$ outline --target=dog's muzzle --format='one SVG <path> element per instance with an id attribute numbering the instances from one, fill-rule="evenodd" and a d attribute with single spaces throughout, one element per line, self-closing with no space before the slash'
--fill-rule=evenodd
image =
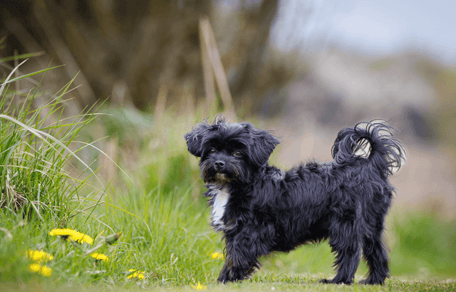
<path id="1" fill-rule="evenodd" d="M 220 160 L 219 160 L 215 162 L 214 165 L 214 169 L 217 171 L 223 171 L 225 167 L 225 162 Z"/>

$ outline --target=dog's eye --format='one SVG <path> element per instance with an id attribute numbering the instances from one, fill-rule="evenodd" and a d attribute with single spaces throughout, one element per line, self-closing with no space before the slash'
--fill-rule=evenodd
<path id="1" fill-rule="evenodd" d="M 209 154 L 214 154 L 216 152 L 215 149 L 211 149 L 209 152 Z"/>
<path id="2" fill-rule="evenodd" d="M 238 151 L 237 151 L 233 153 L 233 156 L 237 157 L 241 157 L 243 155 Z"/>

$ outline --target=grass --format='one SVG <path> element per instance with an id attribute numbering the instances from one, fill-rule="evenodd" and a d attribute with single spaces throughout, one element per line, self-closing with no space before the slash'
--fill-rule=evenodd
<path id="1" fill-rule="evenodd" d="M 331 267 L 333 259 L 326 242 L 316 246 L 304 246 L 288 254 L 277 254 L 262 260 L 264 266 L 252 279 L 239 284 L 220 286 L 215 281 L 222 264 L 221 260 L 211 258 L 211 252 L 222 250 L 223 246 L 218 235 L 211 231 L 207 224 L 209 213 L 201 201 L 194 202 L 189 192 L 166 194 L 157 189 L 148 193 L 134 189 L 129 193 L 119 198 L 115 205 L 109 204 L 98 210 L 88 219 L 82 216 L 73 219 L 69 227 L 94 237 L 94 244 L 73 244 L 47 234 L 54 226 L 50 223 L 24 221 L 20 215 L 14 218 L 8 213 L 2 212 L 0 219 L 0 228 L 10 231 L 11 239 L 4 237 L 0 244 L 0 259 L 2 263 L 0 271 L 3 283 L 23 284 L 26 288 L 35 283 L 49 287 L 64 287 L 69 285 L 70 289 L 80 286 L 90 290 L 95 288 L 129 290 L 151 287 L 181 289 L 189 289 L 198 282 L 215 290 L 231 290 L 250 289 L 255 291 L 274 288 L 278 290 L 312 290 L 319 289 L 332 291 L 337 288 L 316 283 L 319 279 L 334 276 Z M 395 291 L 399 290 L 408 291 L 424 290 L 430 288 L 442 291 L 455 288 L 454 275 L 451 270 L 429 270 L 423 275 L 419 268 L 438 266 L 442 258 L 453 257 L 451 249 L 425 265 L 417 265 L 415 260 L 401 262 L 396 259 L 413 252 L 393 248 L 391 255 L 391 265 L 393 277 L 380 287 L 351 286 L 342 288 L 348 290 L 375 291 L 382 290 Z M 47 265 L 53 270 L 53 275 L 49 278 L 29 272 L 28 267 L 32 262 L 25 257 L 27 249 L 43 250 L 55 257 Z M 109 258 L 108 262 L 97 261 L 84 254 L 103 240 L 103 236 L 123 231 L 123 236 L 113 245 L 105 244 L 95 252 L 106 254 Z M 440 224 L 437 220 L 415 215 L 428 223 L 427 231 L 415 237 L 425 242 L 428 236 L 437 236 L 440 230 L 435 227 Z M 141 281 L 126 279 L 129 268 L 144 271 L 145 279 Z M 400 221 L 392 224 L 400 225 L 407 230 L 413 230 L 417 219 L 408 222 Z M 407 238 L 411 236 L 411 231 L 401 231 L 401 234 L 389 234 L 399 237 L 407 243 Z M 427 250 L 415 252 L 414 258 L 422 258 L 426 256 Z M 357 273 L 356 280 L 360 281 L 366 268 Z M 404 274 L 399 271 L 409 269 Z"/>
<path id="2" fill-rule="evenodd" d="M 0 291 L 73 290 L 133 291 L 148 288 L 180 290 L 196 290 L 191 286 L 199 283 L 214 291 L 250 290 L 255 291 L 273 290 L 284 291 L 346 290 L 351 291 L 446 291 L 455 290 L 456 235 L 454 222 L 441 222 L 434 217 L 421 214 L 389 214 L 387 238 L 390 249 L 392 278 L 382 286 L 334 286 L 319 284 L 318 279 L 334 276 L 332 265 L 334 258 L 327 243 L 301 247 L 288 254 L 275 254 L 262 259 L 263 267 L 251 280 L 222 286 L 215 282 L 224 261 L 210 257 L 212 253 L 223 251 L 221 236 L 212 231 L 208 224 L 210 211 L 201 195 L 202 189 L 196 160 L 187 151 L 183 136 L 199 118 L 167 113 L 158 121 L 153 120 L 154 125 L 148 130 L 133 131 L 128 126 L 123 129 L 129 133 L 110 133 L 122 137 L 123 144 L 130 133 L 136 133 L 132 143 L 136 143 L 135 168 L 124 172 L 118 170 L 115 182 L 102 193 L 88 184 L 97 181 L 93 172 L 98 168 L 96 155 L 90 154 L 91 160 L 81 163 L 75 155 L 89 149 L 87 142 L 74 145 L 75 141 L 88 135 L 84 131 L 95 133 L 97 128 L 87 125 L 94 116 L 81 115 L 67 123 L 62 120 L 62 96 L 71 87 L 67 87 L 51 102 L 35 110 L 29 105 L 34 93 L 17 109 L 10 106 L 13 91 L 3 91 L 2 107 L 7 108 L 0 123 L 2 171 L 1 183 L 2 195 L 6 203 L 0 209 Z M 39 263 L 53 271 L 49 277 L 31 271 L 29 266 L 35 263 L 26 256 L 28 250 L 41 250 L 53 256 L 52 260 Z M 53 228 L 70 228 L 93 238 L 94 244 L 71 242 L 49 234 Z M 27 198 L 21 208 L 15 208 L 11 196 L 15 192 Z M 68 168 L 87 174 L 86 178 L 74 178 L 69 175 Z M 361 265 L 355 279 L 359 281 L 367 271 L 365 265 Z M 97 260 L 90 256 L 94 252 L 108 256 L 108 261 Z M 106 122 L 94 123 L 98 125 L 117 123 L 115 113 Z M 107 238 L 116 234 L 123 234 L 113 243 L 107 244 Z M 131 268 L 142 274 L 144 278 L 127 278 L 132 275 Z M 120 162 L 126 169 L 128 160 Z M 80 167 L 73 167 L 72 162 L 79 163 Z"/>
<path id="3" fill-rule="evenodd" d="M 252 280 L 248 282 L 238 283 L 233 283 L 225 285 L 213 284 L 203 285 L 206 289 L 200 291 L 305 291 L 455 291 L 456 287 L 454 280 L 436 279 L 430 279 L 415 281 L 397 277 L 389 280 L 382 286 L 368 286 L 355 284 L 350 286 L 324 285 L 318 283 L 319 278 L 314 275 L 297 275 L 295 276 L 281 276 L 268 279 L 264 279 L 256 281 Z M 63 284 L 57 287 L 55 285 L 47 283 L 31 283 L 27 285 L 20 285 L 16 284 L 0 284 L 2 291 L 50 291 L 92 291 L 96 289 L 98 291 L 112 291 L 113 287 L 101 286 L 91 286 L 76 284 Z M 178 286 L 176 287 L 154 287 L 152 291 L 198 291 L 193 286 Z M 114 291 L 145 291 L 144 287 L 137 285 L 129 287 L 117 287 Z"/>
<path id="4" fill-rule="evenodd" d="M 217 263 L 210 258 L 211 252 L 220 251 L 219 242 L 209 230 L 201 230 L 201 226 L 206 226 L 207 218 L 196 208 L 188 208 L 188 194 L 165 195 L 158 190 L 149 193 L 134 192 L 136 200 L 119 200 L 115 207 L 106 207 L 105 212 L 95 214 L 87 219 L 83 216 L 76 217 L 68 227 L 88 235 L 95 239 L 93 244 L 76 244 L 48 234 L 54 227 L 51 221 L 46 220 L 42 223 L 37 221 L 25 223 L 21 217 L 12 218 L 8 212 L 2 212 L 0 227 L 10 233 L 9 239 L 5 238 L 0 245 L 1 261 L 9 264 L 0 268 L 2 279 L 8 282 L 24 281 L 24 274 L 27 274 L 30 263 L 25 257 L 26 249 L 42 250 L 54 256 L 54 259 L 47 264 L 53 271 L 52 279 L 60 284 L 70 279 L 77 284 L 94 283 L 135 285 L 137 282 L 127 280 L 128 269 L 137 269 L 145 272 L 146 278 L 143 285 L 182 285 L 201 281 L 208 282 L 213 275 L 206 273 Z M 104 241 L 103 236 L 120 232 L 124 233 L 119 241 L 112 245 L 104 244 L 95 251 L 110 257 L 108 262 L 97 261 L 86 255 L 88 251 Z M 24 225 L 17 229 L 20 224 Z"/>
<path id="5" fill-rule="evenodd" d="M 2 114 L 0 114 L 0 163 L 2 167 L 0 173 L 1 196 L 0 201 L 0 206 L 12 212 L 19 212 L 28 217 L 35 216 L 43 221 L 47 214 L 51 214 L 51 220 L 58 224 L 72 216 L 85 201 L 78 197 L 83 187 L 87 186 L 87 180 L 82 180 L 77 177 L 71 177 L 65 169 L 73 160 L 78 161 L 88 168 L 86 164 L 77 156 L 77 152 L 86 147 L 87 143 L 77 147 L 73 147 L 76 137 L 81 129 L 93 119 L 92 115 L 85 114 L 69 119 L 62 118 L 63 110 L 63 97 L 71 86 L 71 82 L 56 95 L 37 109 L 31 107 L 36 101 L 37 90 L 30 91 L 23 101 L 18 101 L 14 91 L 9 90 L 9 82 L 7 78 L 0 88 L 0 107 Z M 26 76 L 32 76 L 43 72 L 43 70 Z"/>

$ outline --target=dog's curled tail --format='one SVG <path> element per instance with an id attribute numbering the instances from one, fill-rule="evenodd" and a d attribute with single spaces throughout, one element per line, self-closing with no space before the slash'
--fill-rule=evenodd
<path id="1" fill-rule="evenodd" d="M 360 159 L 366 159 L 378 169 L 382 171 L 385 176 L 389 176 L 399 169 L 406 160 L 406 150 L 402 143 L 393 137 L 394 128 L 389 125 L 385 122 L 372 121 L 359 123 L 354 128 L 345 128 L 339 132 L 332 148 L 332 154 L 335 166 L 345 166 L 354 163 Z"/>

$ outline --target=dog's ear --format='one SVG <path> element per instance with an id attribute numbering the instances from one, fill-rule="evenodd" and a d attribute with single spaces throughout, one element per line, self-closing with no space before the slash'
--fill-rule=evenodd
<path id="1" fill-rule="evenodd" d="M 203 150 L 203 139 L 208 133 L 211 126 L 206 122 L 208 121 L 203 121 L 198 124 L 194 127 L 192 131 L 184 135 L 184 137 L 187 143 L 188 151 L 193 155 L 200 158 Z"/>
<path id="2" fill-rule="evenodd" d="M 243 126 L 247 128 L 250 133 L 252 140 L 250 147 L 249 145 L 250 151 L 250 158 L 256 165 L 261 166 L 265 165 L 268 161 L 271 154 L 275 148 L 280 142 L 276 137 L 269 132 L 264 130 L 258 130 L 252 125 L 248 123 L 243 123 Z"/>

